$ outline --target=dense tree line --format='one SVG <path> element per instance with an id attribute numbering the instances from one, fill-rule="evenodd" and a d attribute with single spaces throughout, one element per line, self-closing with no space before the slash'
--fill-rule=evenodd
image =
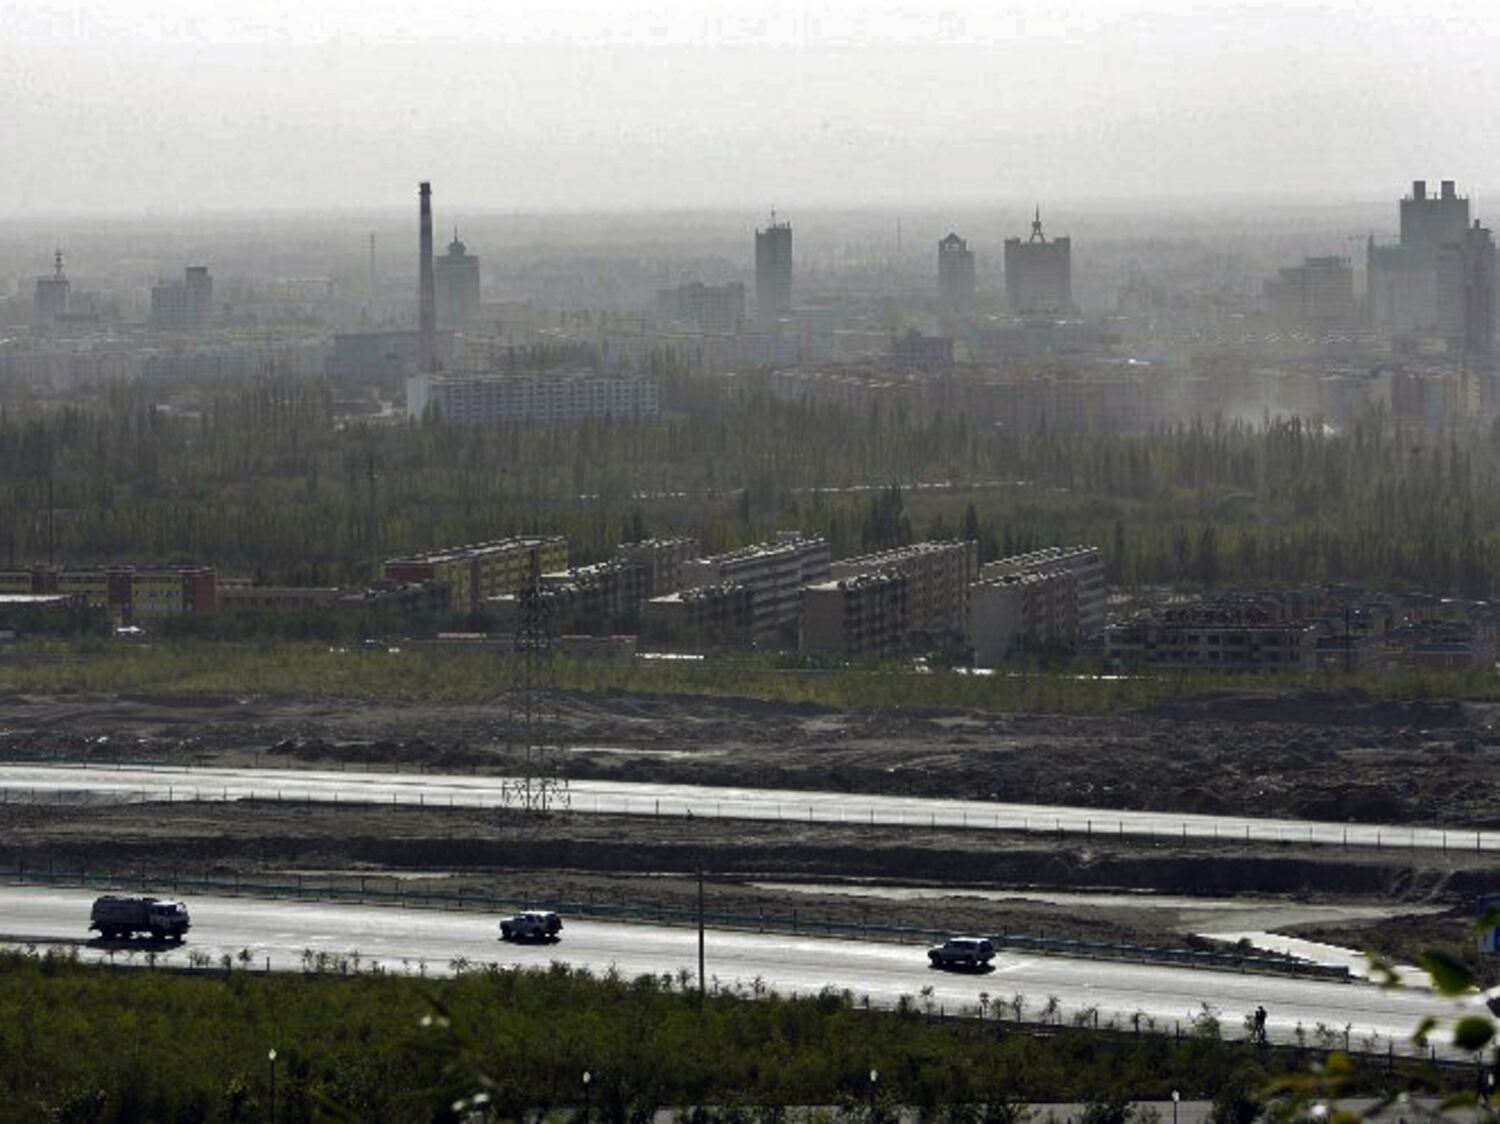
<path id="1" fill-rule="evenodd" d="M 563 532 L 583 562 L 607 556 L 617 542 L 644 534 L 695 533 L 709 549 L 730 548 L 790 527 L 826 534 L 839 556 L 934 535 L 977 539 L 984 558 L 1059 542 L 1090 540 L 1107 548 L 1114 578 L 1125 582 L 1272 583 L 1342 580 L 1487 596 L 1500 564 L 1500 447 L 1491 431 L 1407 432 L 1378 415 L 1342 434 L 1294 421 L 1258 426 L 1204 423 L 1138 436 L 1002 432 L 960 416 L 919 423 L 896 416 L 859 417 L 748 393 L 716 397 L 679 373 L 670 400 L 691 405 L 652 423 L 470 428 L 428 422 L 379 425 L 340 421 L 325 383 L 268 379 L 206 395 L 201 412 L 168 413 L 143 388 L 117 387 L 100 405 L 43 412 L 13 403 L 0 410 L 0 564 L 55 558 L 72 562 L 196 560 L 270 580 L 313 584 L 359 580 L 379 556 L 525 531 Z"/>
<path id="2" fill-rule="evenodd" d="M 561 965 L 534 973 L 451 964 L 459 978 L 440 981 L 370 972 L 371 965 L 306 957 L 318 974 L 264 975 L 245 970 L 229 958 L 221 970 L 197 975 L 84 967 L 55 954 L 41 959 L 0 952 L 0 1117 L 20 1121 L 221 1121 L 338 1119 L 399 1122 L 465 1119 L 456 1106 L 482 1093 L 481 1119 L 589 1119 L 618 1124 L 651 1120 L 657 1109 L 709 1106 L 698 1121 L 783 1121 L 789 1106 L 844 1106 L 834 1119 L 860 1124 L 894 1121 L 896 1105 L 917 1106 L 925 1120 L 1014 1124 L 1025 1100 L 1075 1100 L 1120 1106 L 1129 1097 L 1163 1099 L 1175 1088 L 1188 1099 L 1217 1098 L 1226 1111 L 1249 1107 L 1271 1073 L 1305 1069 L 1321 1050 L 1269 1054 L 1221 1039 L 1219 1019 L 1207 1011 L 1181 1028 L 1123 1027 L 1114 1035 L 1067 1028 L 1093 1020 L 1045 998 L 990 994 L 940 1023 L 934 1006 L 910 995 L 893 1014 L 868 1010 L 846 992 L 792 1000 L 751 988 L 717 993 L 700 1007 L 687 977 L 597 978 Z M 1406 1065 L 1388 1072 L 1383 1056 L 1345 1090 L 1425 1087 Z M 1019 1015 L 1054 1024 L 1048 1036 L 997 1032 L 994 1019 Z M 274 1110 L 269 1051 L 277 1051 Z"/>

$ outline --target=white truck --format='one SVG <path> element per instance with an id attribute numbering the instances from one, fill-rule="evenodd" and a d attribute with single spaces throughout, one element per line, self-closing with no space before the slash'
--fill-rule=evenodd
<path id="1" fill-rule="evenodd" d="M 181 941 L 190 927 L 189 912 L 185 904 L 179 901 L 140 896 L 102 895 L 94 901 L 91 913 L 90 929 L 98 932 L 104 940 L 117 940 L 143 934 L 157 940 Z"/>
<path id="2" fill-rule="evenodd" d="M 515 942 L 549 942 L 557 940 L 563 924 L 556 912 L 541 910 L 530 910 L 519 913 L 500 921 L 501 940 Z"/>

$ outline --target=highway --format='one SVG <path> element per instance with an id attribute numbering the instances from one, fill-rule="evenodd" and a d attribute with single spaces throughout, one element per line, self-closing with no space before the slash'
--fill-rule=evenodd
<path id="1" fill-rule="evenodd" d="M 919 827 L 1083 835 L 1290 843 L 1401 850 L 1415 848 L 1472 853 L 1500 851 L 1500 832 L 1373 824 L 1355 824 L 1246 817 L 1109 810 L 1014 803 L 731 787 L 574 780 L 570 784 L 573 811 L 588 813 Z M 82 796 L 140 801 L 260 799 L 424 806 L 497 807 L 504 803 L 503 777 L 476 775 L 247 768 L 48 765 L 0 763 L 0 801 L 61 801 Z"/>
<path id="2" fill-rule="evenodd" d="M 1220 1009 L 1228 1036 L 1242 1035 L 1241 1017 L 1260 1003 L 1267 1007 L 1272 1038 L 1290 1040 L 1299 1021 L 1311 1039 L 1319 1022 L 1341 1031 L 1350 1024 L 1352 1045 L 1378 1034 L 1380 1050 L 1393 1038 L 1399 1052 L 1422 1015 L 1457 1009 L 1424 990 L 1383 990 L 1364 983 L 1337 983 L 1006 953 L 998 955 L 994 971 L 972 977 L 929 970 L 921 946 L 710 930 L 707 937 L 707 974 L 725 986 L 761 984 L 780 993 L 815 993 L 829 984 L 888 1007 L 904 995 L 952 1013 L 976 1009 L 981 991 L 1001 1003 L 1023 994 L 1027 1016 L 1035 1019 L 1054 995 L 1066 1023 L 1082 1010 L 1098 1007 L 1101 1025 L 1113 1018 L 1125 1025 L 1138 1010 L 1165 1029 L 1188 1025 L 1205 1001 Z M 301 968 L 306 950 L 376 962 L 388 970 L 448 975 L 457 961 L 540 967 L 557 959 L 602 972 L 614 967 L 627 976 L 696 971 L 696 933 L 691 929 L 565 920 L 563 939 L 550 947 L 500 944 L 495 916 L 402 908 L 196 896 L 189 901 L 193 926 L 185 945 L 160 957 L 160 963 L 186 965 L 193 949 L 216 960 L 248 950 L 255 968 Z M 108 957 L 86 931 L 93 890 L 0 887 L 0 943 L 78 948 L 86 958 Z M 141 964 L 145 952 L 137 950 L 128 961 Z"/>

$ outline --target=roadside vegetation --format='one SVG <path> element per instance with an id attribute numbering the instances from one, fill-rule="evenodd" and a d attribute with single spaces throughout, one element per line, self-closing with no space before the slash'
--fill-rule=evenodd
<path id="1" fill-rule="evenodd" d="M 1212 693 L 1314 689 L 1363 691 L 1373 698 L 1435 701 L 1500 699 L 1500 679 L 1485 669 L 1412 669 L 1393 674 L 1322 672 L 1312 675 L 1265 677 L 1231 683 L 1210 674 L 1101 675 L 1090 671 L 1019 666 L 1000 674 L 980 675 L 940 668 L 916 670 L 909 665 L 840 667 L 776 656 L 727 656 L 705 660 L 556 660 L 557 687 L 565 690 L 747 698 L 789 704 L 813 704 L 837 708 L 944 707 L 1052 713 L 1102 713 Z M 364 649 L 356 643 L 263 640 L 251 642 L 160 639 L 146 643 L 98 638 L 27 640 L 0 647 L 0 690 L 27 693 L 97 692 L 148 695 L 319 696 L 431 703 L 480 703 L 499 697 L 513 679 L 506 656 L 487 649 L 393 642 L 399 650 Z"/>
<path id="2" fill-rule="evenodd" d="M 1099 1034 L 1086 1013 L 1063 1012 L 1052 999 L 983 995 L 970 1011 L 938 1013 L 922 995 L 908 998 L 893 1012 L 871 1011 L 846 992 L 787 999 L 751 986 L 737 993 L 715 989 L 701 1006 L 690 977 L 598 977 L 556 964 L 549 971 L 521 972 L 454 963 L 450 980 L 387 974 L 379 966 L 308 956 L 304 974 L 260 974 L 231 959 L 192 973 L 88 967 L 67 955 L 0 954 L 0 1121 L 233 1121 L 531 1119 L 649 1122 L 655 1109 L 703 1106 L 690 1121 L 781 1121 L 791 1106 L 829 1106 L 832 1116 L 851 1121 L 890 1121 L 896 1105 L 915 1106 L 926 1120 L 965 1124 L 1017 1122 L 1026 1100 L 1079 1100 L 1123 1114 L 1126 1099 L 1213 1099 L 1220 1121 L 1249 1120 L 1270 1083 L 1324 1065 L 1341 1035 L 1321 1027 L 1306 1047 L 1275 1050 L 1225 1040 L 1225 1024 L 1209 1009 L 1178 1030 L 1160 1031 L 1147 1021 Z M 1445 1078 L 1425 1063 L 1389 1062 L 1383 1055 L 1340 1069 L 1339 1093 L 1439 1090 Z M 999 1021 L 1017 1014 L 1052 1025 L 1021 1031 Z"/>

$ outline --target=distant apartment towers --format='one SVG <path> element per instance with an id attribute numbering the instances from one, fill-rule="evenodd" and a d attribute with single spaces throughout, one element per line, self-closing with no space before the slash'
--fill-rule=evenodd
<path id="1" fill-rule="evenodd" d="M 793 248 L 791 223 L 784 221 L 778 222 L 773 210 L 770 224 L 764 229 L 755 231 L 755 270 L 756 316 L 763 323 L 771 323 L 791 312 L 793 296 Z"/>
<path id="2" fill-rule="evenodd" d="M 1451 351 L 1487 356 L 1493 349 L 1495 288 L 1495 251 L 1491 232 L 1470 218 L 1469 198 L 1458 195 L 1454 180 L 1441 180 L 1438 195 L 1429 195 L 1425 180 L 1417 180 L 1399 205 L 1400 239 L 1396 246 L 1379 246 L 1371 237 L 1366 250 L 1371 321 L 1397 337 L 1444 336 Z"/>

